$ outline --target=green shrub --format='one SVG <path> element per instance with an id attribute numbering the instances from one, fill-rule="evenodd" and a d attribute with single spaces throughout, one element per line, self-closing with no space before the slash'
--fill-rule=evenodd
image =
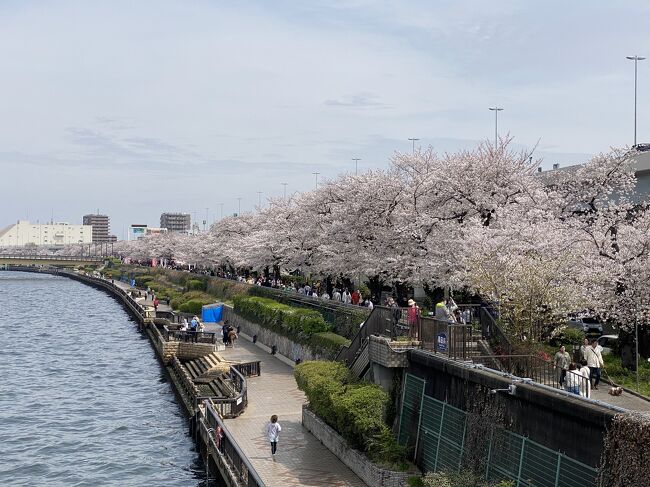
<path id="1" fill-rule="evenodd" d="M 206 280 L 196 279 L 189 279 L 187 282 L 187 289 L 190 291 L 205 291 L 207 287 L 207 282 Z"/>
<path id="2" fill-rule="evenodd" d="M 309 361 L 295 366 L 294 375 L 299 389 L 305 392 L 311 408 L 315 413 L 342 435 L 351 446 L 366 452 L 375 461 L 392 465 L 404 465 L 406 449 L 397 444 L 384 420 L 384 414 L 390 398 L 378 385 L 355 382 L 348 369 L 341 362 Z"/>
<path id="3" fill-rule="evenodd" d="M 299 389 L 304 391 L 314 412 L 326 422 L 336 429 L 336 413 L 334 407 L 334 402 L 340 397 L 343 392 L 345 384 L 351 379 L 349 371 L 343 364 L 335 362 L 308 361 L 298 365 L 294 370 L 294 375 Z"/>
<path id="4" fill-rule="evenodd" d="M 184 304 L 190 301 L 199 301 L 205 304 L 209 304 L 214 302 L 214 299 L 209 295 L 203 292 L 197 291 L 192 291 L 181 294 L 176 291 L 171 298 L 170 305 L 174 310 L 178 310 L 183 311 L 181 308 Z"/>
<path id="5" fill-rule="evenodd" d="M 331 354 L 339 351 L 344 346 L 350 346 L 350 340 L 332 332 L 321 332 L 312 334 L 308 344 L 313 351 L 324 355 Z"/>
<path id="6" fill-rule="evenodd" d="M 388 399 L 388 394 L 375 384 L 364 383 L 347 386 L 345 393 L 340 396 L 334 404 L 334 408 L 338 430 L 353 447 L 364 451 L 368 449 L 370 440 L 381 434 L 384 427 L 384 415 Z"/>
<path id="7" fill-rule="evenodd" d="M 211 300 L 201 300 L 193 299 L 183 303 L 179 307 L 179 311 L 185 313 L 189 313 L 199 315 L 201 314 L 203 305 L 211 304 Z"/>
<path id="8" fill-rule="evenodd" d="M 224 300 L 232 300 L 234 296 L 241 294 L 242 295 L 246 295 L 250 286 L 248 284 L 236 281 L 221 279 L 210 279 L 207 284 L 206 290 L 209 294 Z"/>
<path id="9" fill-rule="evenodd" d="M 324 320 L 321 314 L 316 311 L 303 308 L 299 308 L 280 303 L 272 299 L 255 296 L 244 296 L 240 295 L 233 298 L 235 312 L 245 318 L 283 335 L 294 339 L 305 344 L 312 334 L 329 331 L 330 327 Z"/>
<path id="10" fill-rule="evenodd" d="M 135 276 L 136 286 L 141 287 L 146 287 L 149 285 L 148 283 L 154 280 L 154 276 L 153 276 L 145 274 L 143 275 Z"/>

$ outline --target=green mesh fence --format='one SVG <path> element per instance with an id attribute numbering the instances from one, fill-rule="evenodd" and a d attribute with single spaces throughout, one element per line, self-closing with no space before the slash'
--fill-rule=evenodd
<path id="1" fill-rule="evenodd" d="M 403 445 L 418 445 L 419 465 L 426 471 L 461 471 L 464 452 L 467 423 L 467 413 L 436 399 L 423 395 L 425 381 L 406 373 L 405 386 L 400 421 L 399 442 Z M 517 487 L 596 487 L 597 470 L 519 435 L 495 426 L 491 434 L 486 462 L 486 478 L 490 481 L 513 480 Z"/>
<path id="2" fill-rule="evenodd" d="M 399 426 L 398 437 L 398 441 L 401 445 L 408 446 L 413 446 L 417 442 L 421 403 L 424 390 L 425 381 L 417 377 L 410 374 L 406 374 Z"/>

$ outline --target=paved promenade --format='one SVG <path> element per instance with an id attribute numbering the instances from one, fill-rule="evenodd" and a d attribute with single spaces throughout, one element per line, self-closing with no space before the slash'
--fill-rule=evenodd
<path id="1" fill-rule="evenodd" d="M 626 391 L 620 396 L 614 396 L 607 394 L 611 386 L 606 383 L 601 383 L 598 390 L 591 390 L 591 398 L 611 405 L 634 411 L 646 413 L 650 413 L 650 401 L 638 397 Z"/>
<path id="2" fill-rule="evenodd" d="M 278 359 L 244 339 L 239 338 L 234 349 L 229 348 L 220 353 L 226 360 L 241 361 L 261 361 L 261 377 L 247 377 L 248 393 L 248 405 L 244 413 L 236 419 L 225 419 L 226 425 L 266 485 L 270 487 L 275 486 L 354 486 L 363 487 L 367 485 L 301 425 L 301 407 L 306 400 L 304 394 L 298 390 L 293 375 L 293 369 Z M 266 435 L 266 426 L 272 414 L 277 414 L 282 428 L 275 461 L 271 458 L 270 447 Z M 220 326 L 210 325 L 208 331 L 220 331 Z"/>

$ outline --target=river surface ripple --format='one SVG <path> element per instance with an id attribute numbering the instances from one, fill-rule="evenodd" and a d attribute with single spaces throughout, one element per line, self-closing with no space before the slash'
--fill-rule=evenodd
<path id="1" fill-rule="evenodd" d="M 199 486 L 204 484 L 203 467 L 188 433 L 188 424 L 147 339 L 137 331 L 135 323 L 119 304 L 105 293 L 66 278 L 40 274 L 0 271 L 0 486 L 101 486 Z"/>

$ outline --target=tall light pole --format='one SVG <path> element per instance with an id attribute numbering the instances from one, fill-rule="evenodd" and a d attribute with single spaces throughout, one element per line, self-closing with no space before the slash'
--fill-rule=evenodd
<path id="1" fill-rule="evenodd" d="M 241 214 L 241 197 L 236 198 L 238 201 L 238 211 L 237 216 L 239 217 Z"/>
<path id="2" fill-rule="evenodd" d="M 286 183 L 281 183 L 283 186 L 283 197 L 286 202 L 286 191 L 288 183 L 284 182 Z"/>
<path id="3" fill-rule="evenodd" d="M 207 230 L 207 228 L 209 213 L 209 208 L 207 207 L 205 208 L 206 212 L 206 217 L 204 221 L 204 232 L 208 231 Z"/>
<path id="4" fill-rule="evenodd" d="M 409 141 L 412 141 L 412 151 L 414 154 L 415 150 L 415 142 L 421 140 L 418 138 L 408 138 Z"/>
<path id="5" fill-rule="evenodd" d="M 498 145 L 498 112 L 503 110 L 503 108 L 495 106 L 496 107 L 489 107 L 489 110 L 494 111 L 495 115 L 495 150 L 497 149 Z"/>
<path id="6" fill-rule="evenodd" d="M 355 161 L 355 175 L 358 175 L 358 161 L 362 160 L 361 159 L 357 157 L 351 159 L 354 161 Z"/>
<path id="7" fill-rule="evenodd" d="M 224 203 L 219 203 L 220 207 L 220 220 L 224 219 L 223 218 L 223 209 Z"/>
<path id="8" fill-rule="evenodd" d="M 634 146 L 638 145 L 637 144 L 637 67 L 638 61 L 641 61 L 647 58 L 637 55 L 633 56 L 625 56 L 629 60 L 634 60 Z"/>
<path id="9" fill-rule="evenodd" d="M 318 175 L 321 173 L 317 172 L 312 172 L 314 173 L 311 173 L 315 175 L 316 183 L 316 189 L 318 189 Z"/>
<path id="10" fill-rule="evenodd" d="M 258 206 L 261 207 L 261 199 L 262 191 L 257 191 L 258 197 Z"/>

